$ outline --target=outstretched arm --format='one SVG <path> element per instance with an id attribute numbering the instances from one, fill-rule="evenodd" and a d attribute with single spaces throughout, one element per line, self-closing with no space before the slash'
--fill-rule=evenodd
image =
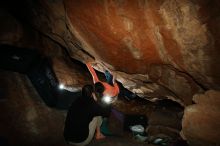
<path id="1" fill-rule="evenodd" d="M 112 72 L 110 72 L 112 76 L 112 82 L 115 89 L 115 91 L 117 94 L 118 95 L 120 91 L 118 84 L 116 81 L 116 74 Z"/>
<path id="2" fill-rule="evenodd" d="M 91 74 L 93 78 L 93 82 L 95 83 L 100 81 L 99 80 L 95 71 L 91 65 L 90 63 L 86 63 L 86 65 Z"/>
<path id="3" fill-rule="evenodd" d="M 115 79 L 116 81 L 116 74 L 114 74 L 110 72 L 111 73 L 113 77 L 112 80 L 113 84 L 117 83 L 116 82 Z"/>

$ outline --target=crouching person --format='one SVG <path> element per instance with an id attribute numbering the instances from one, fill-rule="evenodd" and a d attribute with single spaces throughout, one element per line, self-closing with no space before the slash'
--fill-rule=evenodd
<path id="1" fill-rule="evenodd" d="M 96 96 L 92 85 L 85 85 L 82 89 L 82 97 L 80 97 L 75 101 L 72 104 L 69 110 L 68 111 L 65 123 L 64 132 L 64 137 L 68 144 L 71 144 L 80 146 L 84 146 L 90 143 L 91 139 L 92 140 L 94 136 L 94 134 L 96 139 L 102 139 L 106 137 L 100 132 L 100 127 L 102 123 L 102 117 L 107 117 L 109 116 L 111 111 L 110 107 L 102 106 L 98 104 Z"/>

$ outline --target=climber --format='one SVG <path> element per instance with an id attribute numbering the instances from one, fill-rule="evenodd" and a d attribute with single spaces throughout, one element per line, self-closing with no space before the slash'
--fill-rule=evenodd
<path id="1" fill-rule="evenodd" d="M 89 70 L 93 78 L 93 82 L 95 85 L 95 91 L 98 98 L 105 104 L 109 106 L 109 105 L 117 100 L 117 97 L 119 93 L 119 87 L 115 80 L 114 76 L 111 75 L 109 71 L 106 70 L 105 73 L 106 81 L 108 82 L 103 82 L 99 80 L 95 71 L 91 65 L 90 63 L 86 63 L 87 67 Z M 103 118 L 103 122 L 101 126 L 101 131 L 104 135 L 108 136 L 112 136 L 113 135 L 110 131 L 108 127 L 108 118 Z"/>
<path id="2" fill-rule="evenodd" d="M 112 103 L 116 101 L 117 99 L 117 97 L 119 93 L 119 87 L 117 83 L 116 84 L 114 76 L 111 75 L 109 71 L 106 70 L 105 73 L 106 78 L 107 82 L 103 82 L 99 80 L 95 71 L 91 65 L 90 63 L 86 63 L 87 67 L 89 70 L 93 78 L 93 82 L 95 85 L 95 91 L 98 95 L 98 96 L 102 97 L 104 102 L 108 103 Z"/>
<path id="3" fill-rule="evenodd" d="M 69 110 L 68 111 L 65 123 L 64 132 L 64 137 L 68 144 L 78 145 L 79 146 L 83 146 L 89 144 L 95 133 L 95 138 L 98 139 L 102 139 L 106 137 L 100 132 L 100 127 L 102 123 L 102 116 L 107 118 L 110 114 L 111 110 L 109 106 L 100 106 L 97 101 L 96 95 L 94 94 L 94 90 L 92 85 L 85 85 L 82 89 L 82 97 L 80 97 L 75 101 L 72 104 Z"/>

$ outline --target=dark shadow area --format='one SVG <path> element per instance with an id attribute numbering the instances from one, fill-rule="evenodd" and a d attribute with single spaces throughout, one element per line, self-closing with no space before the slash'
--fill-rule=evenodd
<path id="1" fill-rule="evenodd" d="M 24 48 L 20 48 L 7 45 L 0 45 L 0 68 L 6 70 L 17 72 L 24 74 L 26 74 L 43 100 L 48 106 L 59 109 L 68 109 L 72 102 L 81 95 L 81 92 L 72 92 L 65 90 L 60 90 L 58 80 L 54 72 L 52 67 L 51 60 L 48 58 L 43 57 L 37 50 Z M 0 94 L 2 98 L 4 93 L 5 94 L 3 87 L 1 87 L 0 90 Z"/>
<path id="2" fill-rule="evenodd" d="M 41 61 L 41 56 L 39 52 L 37 50 L 31 49 L 14 47 L 9 45 L 5 45 L 1 44 L 0 47 L 0 68 L 7 70 L 14 71 L 12 72 L 27 73 L 40 59 Z"/>
<path id="3" fill-rule="evenodd" d="M 32 68 L 27 74 L 32 83 L 42 98 L 48 106 L 60 109 L 68 109 L 72 102 L 81 95 L 81 92 L 72 92 L 65 90 L 60 90 L 59 87 L 59 83 L 57 78 L 53 70 L 50 59 L 46 58 L 44 59 L 43 59 L 37 63 Z"/>
<path id="4" fill-rule="evenodd" d="M 0 89 L 0 102 L 2 102 L 6 100 L 6 95 L 8 91 L 8 87 L 4 80 L 1 80 Z M 0 71 L 1 72 L 2 72 L 1 68 Z"/>
<path id="5" fill-rule="evenodd" d="M 164 107 L 169 109 L 170 108 L 175 108 L 181 110 L 181 111 L 184 110 L 184 107 L 177 102 L 173 101 L 169 99 L 162 99 L 164 100 L 159 100 L 155 102 L 155 105 L 159 107 Z"/>
<path id="6" fill-rule="evenodd" d="M 126 99 L 128 101 L 134 100 L 140 98 L 138 95 L 132 92 L 125 88 L 124 87 L 120 82 L 117 82 L 119 86 L 120 90 L 119 97 L 124 97 L 124 99 Z"/>
<path id="7" fill-rule="evenodd" d="M 9 146 L 9 143 L 7 139 L 3 137 L 0 137 L 0 146 Z"/>

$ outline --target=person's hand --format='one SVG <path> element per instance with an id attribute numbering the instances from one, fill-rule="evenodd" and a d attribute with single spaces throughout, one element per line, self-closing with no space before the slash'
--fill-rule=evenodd
<path id="1" fill-rule="evenodd" d="M 96 61 L 95 58 L 87 55 L 84 59 L 86 63 L 91 63 L 91 64 L 95 62 Z"/>
<path id="2" fill-rule="evenodd" d="M 95 59 L 89 56 L 85 56 L 83 59 L 83 62 L 93 64 L 95 61 Z"/>

